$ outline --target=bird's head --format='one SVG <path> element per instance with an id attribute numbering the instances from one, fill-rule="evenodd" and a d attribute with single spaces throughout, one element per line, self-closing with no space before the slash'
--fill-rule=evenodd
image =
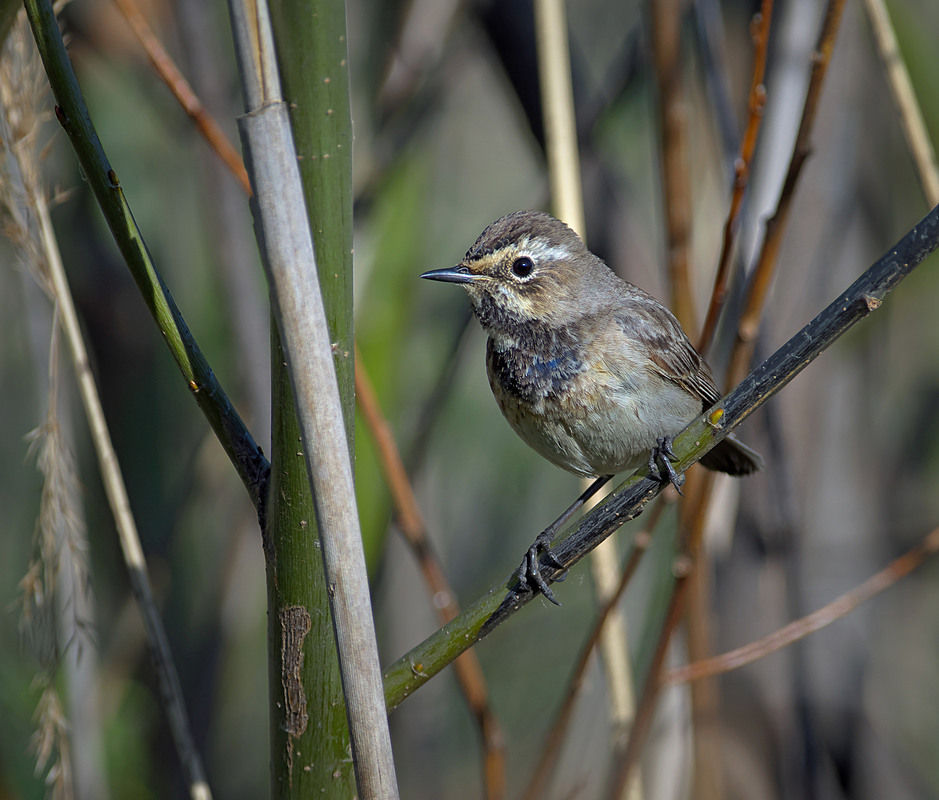
<path id="1" fill-rule="evenodd" d="M 546 213 L 534 211 L 519 211 L 500 218 L 485 229 L 458 265 L 452 268 L 429 271 L 422 274 L 422 278 L 460 284 L 467 292 L 483 327 L 492 330 L 533 322 L 556 326 L 565 326 L 596 310 L 607 296 L 605 290 L 615 278 L 602 261 L 589 252 L 578 235 L 566 225 Z"/>

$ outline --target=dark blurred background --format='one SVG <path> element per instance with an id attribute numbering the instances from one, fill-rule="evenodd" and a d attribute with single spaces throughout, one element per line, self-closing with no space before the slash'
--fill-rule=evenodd
<path id="1" fill-rule="evenodd" d="M 489 393 L 483 362 L 484 339 L 462 293 L 416 280 L 420 271 L 455 264 L 486 224 L 511 209 L 549 207 L 530 2 L 351 2 L 347 3 L 354 128 L 356 338 L 418 490 L 430 532 L 461 602 L 468 603 L 510 572 L 531 540 L 579 491 L 578 481 L 542 460 L 511 434 Z M 715 653 L 746 643 L 828 602 L 864 580 L 939 524 L 939 336 L 934 332 L 939 281 L 933 257 L 862 323 L 749 420 L 740 434 L 767 457 L 767 471 L 729 487 L 707 541 Z M 170 360 L 55 122 L 47 126 L 46 183 L 69 194 L 54 206 L 53 219 L 209 779 L 218 798 L 255 798 L 268 792 L 265 586 L 260 539 L 250 503 Z M 939 564 L 930 564 L 811 639 L 719 680 L 724 793 L 729 798 L 939 798 Z M 246 202 L 147 63 L 128 27 L 108 0 L 75 0 L 63 13 L 71 53 L 97 129 L 157 264 L 211 364 L 267 453 L 269 430 L 267 298 Z M 770 355 L 928 211 L 861 4 L 848 3 L 757 347 L 757 359 Z M 81 797 L 152 798 L 181 796 L 182 784 L 64 348 L 59 413 L 76 462 L 93 606 L 81 612 L 91 639 L 61 672 Z M 623 276 L 667 301 L 655 93 L 646 4 L 585 1 L 567 4 L 589 245 Z M 42 484 L 24 437 L 45 415 L 50 309 L 4 241 L 0 277 L 0 509 L 0 799 L 44 796 L 29 747 L 37 698 L 35 656 L 20 630 L 20 583 L 27 570 Z M 713 281 L 751 75 L 750 21 L 758 2 L 701 0 L 682 4 L 682 78 L 687 102 L 693 281 L 701 318 Z M 523 786 L 596 605 L 585 561 L 558 588 L 562 609 L 537 601 L 477 647 L 506 737 L 510 796 Z M 768 104 L 740 230 L 737 269 L 748 267 L 789 161 L 823 5 L 815 0 L 776 2 L 767 75 Z M 448 671 L 406 702 L 391 718 L 402 798 L 481 798 L 477 734 Z M 357 483 L 383 661 L 388 664 L 438 627 L 428 592 L 395 528 L 368 432 L 356 427 Z M 224 2 L 146 0 L 140 7 L 234 143 L 241 102 Z M 593 666 L 549 796 L 600 798 L 610 761 L 608 698 L 600 666 Z M 688 692 L 666 692 L 644 753 L 643 797 L 691 797 Z M 930 132 L 939 131 L 939 6 L 932 0 L 896 0 L 888 5 Z M 671 554 L 657 539 L 624 603 L 628 636 L 640 649 Z M 711 359 L 720 373 L 733 331 L 721 329 Z M 669 510 L 658 530 L 666 542 L 676 516 Z M 684 659 L 680 636 L 671 660 Z"/>

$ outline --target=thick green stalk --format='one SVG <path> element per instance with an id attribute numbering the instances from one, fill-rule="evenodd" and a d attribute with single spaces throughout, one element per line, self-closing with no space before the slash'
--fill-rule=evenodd
<path id="1" fill-rule="evenodd" d="M 314 508 L 309 493 L 304 459 L 298 451 L 299 431 L 286 372 L 275 331 L 273 474 L 267 552 L 270 617 L 272 797 L 303 797 L 346 798 L 355 794 L 355 780 L 348 753 L 349 736 L 320 548 L 310 546 L 316 539 Z M 352 341 L 352 253 L 351 128 L 344 11 L 342 3 L 273 2 L 271 8 L 283 97 L 290 104 L 292 129 L 315 248 L 318 273 L 331 341 L 335 343 L 335 367 L 351 453 L 354 412 Z M 291 681 L 290 664 L 284 664 L 283 642 L 289 640 L 289 625 L 300 625 L 295 635 L 310 627 L 299 651 L 305 661 L 296 669 L 310 721 L 302 732 L 292 731 L 295 721 L 284 679 Z M 307 609 L 313 610 L 312 618 L 302 619 Z"/>
<path id="2" fill-rule="evenodd" d="M 348 754 L 349 738 L 339 669 L 328 604 L 321 552 L 315 532 L 315 510 L 310 491 L 287 368 L 276 325 L 272 325 L 272 469 L 264 541 L 268 594 L 269 623 L 268 628 L 271 769 L 271 798 L 348 798 L 355 794 L 355 778 Z"/>
<path id="3" fill-rule="evenodd" d="M 289 104 L 291 123 L 315 248 L 320 283 L 331 339 L 334 344 L 335 364 L 351 451 L 354 426 L 354 362 L 353 358 L 352 275 L 352 133 L 345 11 L 344 3 L 337 0 L 273 0 L 270 5 L 284 99 Z"/>

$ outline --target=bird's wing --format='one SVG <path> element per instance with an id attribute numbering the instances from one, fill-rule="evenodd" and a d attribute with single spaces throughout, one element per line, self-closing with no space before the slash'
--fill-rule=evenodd
<path id="1" fill-rule="evenodd" d="M 649 368 L 665 379 L 677 384 L 701 398 L 703 408 L 708 408 L 722 397 L 715 384 L 708 365 L 692 345 L 675 317 L 650 297 L 653 305 L 644 298 L 627 304 L 617 316 L 617 320 L 626 336 L 643 344 L 649 356 Z"/>

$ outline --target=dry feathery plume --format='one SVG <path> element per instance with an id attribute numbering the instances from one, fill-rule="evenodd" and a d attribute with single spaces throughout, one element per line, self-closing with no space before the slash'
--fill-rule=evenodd
<path id="1" fill-rule="evenodd" d="M 132 589 L 142 616 L 167 716 L 192 797 L 211 798 L 201 761 L 194 745 L 178 676 L 147 574 L 146 564 L 117 459 L 105 422 L 99 394 L 88 364 L 88 355 L 64 271 L 61 256 L 49 217 L 49 204 L 37 181 L 29 197 L 42 254 L 41 265 L 51 278 L 53 308 L 58 319 L 53 328 L 61 328 L 71 354 L 83 407 L 129 573 Z M 250 490 L 259 496 L 269 465 L 236 414 L 193 342 L 169 295 L 161 292 L 161 304 L 174 319 L 173 329 L 183 350 L 200 364 L 195 369 L 177 353 L 180 366 L 192 374 L 191 384 L 208 401 L 205 407 L 214 418 L 224 442 L 236 438 L 231 447 L 241 460 L 238 465 Z M 31 23 L 50 36 L 36 34 L 36 43 L 45 56 L 56 50 L 55 58 L 66 57 L 55 19 L 34 4 L 26 4 Z M 77 575 L 60 571 L 52 576 L 64 579 L 60 592 L 69 602 L 48 607 L 59 610 L 73 608 L 81 611 L 86 595 L 77 589 L 89 585 Z M 91 722 L 72 739 L 77 758 L 100 760 L 100 730 Z M 66 648 L 76 645 L 59 663 L 68 670 L 81 653 L 79 644 L 87 630 L 79 621 L 63 639 Z M 28 590 L 48 603 L 49 585 L 36 583 L 46 573 L 35 569 L 30 571 Z M 80 117 L 87 113 L 79 95 L 77 101 L 70 86 L 64 104 L 78 103 Z M 139 263 L 131 259 L 132 268 L 151 263 L 142 251 L 142 240 L 137 240 Z M 59 540 L 59 556 L 73 549 L 61 545 L 69 538 Z M 41 149 L 33 151 L 34 163 L 40 162 Z M 71 699 L 76 706 L 81 701 L 77 692 Z M 50 79 L 56 81 L 57 70 L 49 70 Z M 60 759 L 67 757 L 67 749 L 60 749 Z M 85 133 L 93 139 L 97 138 L 91 129 Z M 46 433 L 56 430 L 56 426 L 48 426 Z M 91 778 L 90 768 L 82 771 Z"/>
<path id="2" fill-rule="evenodd" d="M 41 111 L 49 91 L 24 17 L 21 13 L 9 34 L 0 54 L 0 155 L 0 233 L 17 248 L 20 264 L 26 268 L 51 300 L 54 294 L 36 228 L 34 202 L 42 196 L 40 167 L 42 154 L 38 139 L 42 124 L 50 118 L 50 113 Z"/>
<path id="3" fill-rule="evenodd" d="M 34 457 L 43 479 L 39 511 L 34 538 L 34 553 L 26 575 L 21 582 L 22 618 L 29 628 L 25 633 L 30 638 L 41 664 L 54 666 L 58 660 L 57 641 L 61 632 L 67 632 L 65 642 L 80 645 L 82 637 L 87 636 L 90 627 L 81 616 L 81 610 L 88 607 L 86 600 L 75 598 L 74 593 L 86 594 L 90 591 L 86 555 L 86 533 L 80 506 L 80 486 L 71 451 L 61 429 L 58 411 L 59 375 L 58 341 L 54 317 L 49 363 L 47 410 L 44 422 L 25 437 L 29 444 L 28 457 Z M 62 586 L 68 587 L 69 596 L 63 596 Z M 60 580 L 67 570 L 67 581 Z"/>
<path id="4" fill-rule="evenodd" d="M 56 757 L 46 773 L 45 780 L 49 794 L 55 800 L 67 800 L 74 797 L 69 749 L 69 730 L 68 721 L 55 686 L 47 681 L 47 676 L 39 676 L 36 682 L 42 689 L 35 714 L 37 729 L 33 735 L 31 745 L 36 755 L 36 773 L 40 775 L 54 753 Z"/>
<path id="5" fill-rule="evenodd" d="M 43 480 L 31 559 L 20 585 L 21 632 L 40 664 L 34 684 L 41 691 L 35 713 L 36 729 L 33 738 L 37 775 L 44 772 L 49 797 L 65 800 L 74 796 L 70 752 L 69 725 L 55 679 L 64 653 L 70 646 L 80 648 L 91 628 L 82 615 L 90 605 L 90 584 L 85 555 L 86 539 L 80 500 L 80 488 L 67 438 L 63 434 L 59 411 L 60 367 L 58 353 L 56 302 L 37 222 L 41 205 L 48 206 L 40 178 L 44 149 L 40 142 L 41 125 L 49 116 L 40 111 L 48 92 L 25 18 L 22 14 L 10 32 L 0 57 L 0 231 L 16 247 L 19 265 L 36 281 L 53 305 L 48 362 L 46 413 L 43 422 L 27 436 L 29 458 L 34 457 Z"/>

